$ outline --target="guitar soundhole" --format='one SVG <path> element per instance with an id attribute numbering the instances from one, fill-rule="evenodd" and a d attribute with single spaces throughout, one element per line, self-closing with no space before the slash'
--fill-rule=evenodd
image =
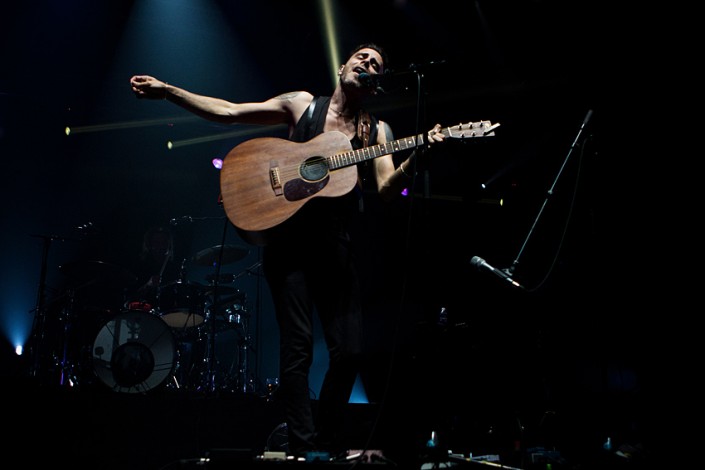
<path id="1" fill-rule="evenodd" d="M 300 173 L 303 178 L 308 181 L 318 181 L 325 177 L 328 173 L 328 166 L 324 157 L 312 157 L 307 159 L 301 164 Z"/>

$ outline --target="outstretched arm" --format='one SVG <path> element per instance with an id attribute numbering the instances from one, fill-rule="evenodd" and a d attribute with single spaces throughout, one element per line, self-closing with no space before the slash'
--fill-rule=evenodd
<path id="1" fill-rule="evenodd" d="M 291 125 L 296 122 L 313 98 L 308 92 L 301 91 L 283 94 L 262 102 L 240 103 L 235 103 L 219 98 L 200 95 L 162 81 L 148 75 L 134 75 L 130 80 L 132 90 L 139 99 L 168 100 L 194 114 L 208 120 L 229 124 L 234 123 L 267 125 L 278 124 L 287 124 Z"/>

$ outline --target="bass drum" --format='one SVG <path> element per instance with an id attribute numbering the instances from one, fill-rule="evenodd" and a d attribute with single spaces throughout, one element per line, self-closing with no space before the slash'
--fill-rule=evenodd
<path id="1" fill-rule="evenodd" d="M 91 356 L 93 368 L 97 378 L 114 391 L 124 393 L 144 393 L 161 386 L 173 375 L 176 364 L 177 352 L 177 342 L 169 326 L 160 318 L 152 314 L 135 310 L 127 310 L 116 315 L 105 323 L 99 331 L 93 342 Z"/>

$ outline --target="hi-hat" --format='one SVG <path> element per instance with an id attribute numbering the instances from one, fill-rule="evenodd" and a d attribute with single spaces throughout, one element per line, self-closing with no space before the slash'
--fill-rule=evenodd
<path id="1" fill-rule="evenodd" d="M 192 259 L 196 264 L 204 266 L 212 266 L 230 264 L 241 260 L 249 254 L 249 250 L 248 248 L 236 245 L 218 245 L 202 250 L 196 253 Z"/>

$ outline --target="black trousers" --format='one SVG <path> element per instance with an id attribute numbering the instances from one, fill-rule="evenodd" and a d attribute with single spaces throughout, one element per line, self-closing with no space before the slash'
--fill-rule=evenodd
<path id="1" fill-rule="evenodd" d="M 344 443 L 338 441 L 345 412 L 358 373 L 363 352 L 362 317 L 359 281 L 349 238 L 345 231 L 310 231 L 308 236 L 289 238 L 265 247 L 263 254 L 263 269 L 272 294 L 280 337 L 280 382 L 277 399 L 283 400 L 288 432 L 288 449 L 290 454 L 300 455 L 310 450 L 324 450 L 332 452 L 343 450 Z M 313 361 L 314 343 L 314 313 L 319 315 L 329 357 L 329 363 L 318 399 L 317 414 L 313 413 L 309 382 L 309 372 Z"/>

